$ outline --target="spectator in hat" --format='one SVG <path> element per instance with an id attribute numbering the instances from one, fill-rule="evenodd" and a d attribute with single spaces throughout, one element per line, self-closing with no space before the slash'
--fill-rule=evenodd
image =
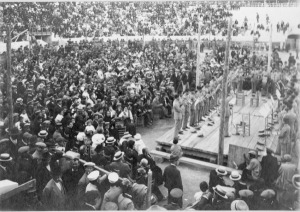
<path id="1" fill-rule="evenodd" d="M 114 156 L 113 161 L 108 167 L 108 168 L 110 171 L 118 173 L 118 175 L 122 178 L 126 178 L 131 179 L 131 170 L 128 164 L 124 163 L 123 160 L 124 153 L 120 151 L 117 151 Z"/>
<path id="2" fill-rule="evenodd" d="M 287 116 L 284 116 L 283 118 L 283 122 L 284 124 L 280 131 L 280 133 L 278 137 L 279 142 L 280 152 L 281 157 L 282 157 L 286 154 L 289 154 L 290 150 L 291 142 L 290 134 L 291 136 L 291 127 L 289 125 L 289 120 Z"/>
<path id="3" fill-rule="evenodd" d="M 242 200 L 234 200 L 231 204 L 231 210 L 241 210 L 245 211 L 249 210 L 249 208 L 246 202 Z"/>
<path id="4" fill-rule="evenodd" d="M 52 137 L 55 143 L 56 142 L 57 142 L 58 139 L 64 137 L 62 136 L 63 134 L 63 129 L 62 124 L 63 123 L 60 122 L 56 123 L 55 131 Z"/>
<path id="5" fill-rule="evenodd" d="M 118 181 L 119 183 L 119 176 L 117 173 L 113 172 L 112 172 L 108 175 L 108 179 L 110 186 L 109 190 L 104 194 L 103 200 L 101 208 L 101 210 L 104 210 L 106 203 L 111 202 L 118 204 L 118 198 L 122 191 L 121 186 L 120 188 Z"/>
<path id="6" fill-rule="evenodd" d="M 238 193 L 238 197 L 239 196 L 241 200 L 245 201 L 247 205 L 248 205 L 250 210 L 253 210 L 257 208 L 256 205 L 255 201 L 253 197 L 254 197 L 254 192 L 250 190 L 246 189 L 242 190 L 241 189 Z"/>
<path id="7" fill-rule="evenodd" d="M 228 197 L 225 192 L 220 185 L 217 185 L 217 186 L 213 188 L 214 194 L 213 196 L 212 203 L 213 210 L 230 210 L 231 203 L 228 201 Z"/>
<path id="8" fill-rule="evenodd" d="M 7 179 L 13 181 L 15 177 L 15 174 L 13 158 L 11 157 L 9 153 L 2 153 L 0 156 L 0 180 L 4 180 Z"/>
<path id="9" fill-rule="evenodd" d="M 67 154 L 70 152 L 66 152 L 64 156 L 65 160 L 66 158 L 67 163 L 70 163 L 70 166 L 64 172 L 62 176 L 62 179 L 64 183 L 66 191 L 68 208 L 73 209 L 77 208 L 78 204 L 76 198 L 74 198 L 78 192 L 77 191 L 77 186 L 79 182 L 79 181 L 84 173 L 84 171 L 80 164 L 79 159 L 79 158 L 72 154 Z"/>
<path id="10" fill-rule="evenodd" d="M 132 183 L 127 179 L 126 178 L 122 180 L 122 191 L 132 196 L 132 200 L 136 209 L 139 210 L 144 210 L 146 209 L 147 193 L 148 188 L 145 185 L 136 183 Z"/>
<path id="11" fill-rule="evenodd" d="M 46 186 L 43 190 L 42 198 L 42 202 L 46 210 L 65 210 L 66 208 L 66 192 L 63 183 L 61 179 L 62 174 L 61 169 L 58 165 L 54 164 L 53 164 L 51 168 L 51 173 L 52 179 L 48 182 Z"/>
<path id="12" fill-rule="evenodd" d="M 170 158 L 170 165 L 169 165 L 164 169 L 163 176 L 164 185 L 168 190 L 168 204 L 172 203 L 171 202 L 171 198 L 170 193 L 172 189 L 176 188 L 183 189 L 182 181 L 180 172 L 177 168 L 178 160 L 179 158 L 176 156 L 171 155 Z M 181 207 L 182 207 L 182 202 L 178 205 Z"/>
<path id="13" fill-rule="evenodd" d="M 247 180 L 245 179 L 252 180 L 256 181 L 260 179 L 261 171 L 261 165 L 257 158 L 257 154 L 256 151 L 252 151 L 252 150 L 248 152 L 249 158 L 249 159 L 245 160 L 250 162 L 247 162 L 247 166 L 246 167 L 243 171 L 242 178 L 242 180 Z"/>
<path id="14" fill-rule="evenodd" d="M 7 129 L 9 136 L 9 141 L 11 142 L 7 142 L 7 150 L 6 150 L 10 155 L 13 159 L 17 159 L 18 153 L 18 149 L 25 144 L 22 145 L 22 143 L 20 137 L 20 132 L 17 127 L 13 127 L 11 130 Z"/>
<path id="15" fill-rule="evenodd" d="M 29 154 L 29 146 L 22 146 L 24 147 L 20 147 L 18 151 L 18 159 L 16 165 L 17 178 L 17 182 L 20 184 L 22 184 L 28 181 L 33 177 L 34 177 L 34 171 L 32 155 Z"/>
<path id="16" fill-rule="evenodd" d="M 272 185 L 277 178 L 278 174 L 278 167 L 279 169 L 277 158 L 271 154 L 273 154 L 273 151 L 269 148 L 267 148 L 267 155 L 265 156 L 263 156 L 261 163 L 262 169 L 261 176 L 264 180 L 266 185 L 269 187 Z"/>
<path id="17" fill-rule="evenodd" d="M 238 171 L 232 171 L 229 177 L 234 183 L 232 187 L 235 189 L 235 195 L 238 196 L 240 190 L 247 189 L 247 184 L 243 181 L 240 179 L 242 178 Z"/>
<path id="18" fill-rule="evenodd" d="M 97 170 L 90 172 L 89 175 L 87 177 L 89 182 L 87 186 L 86 186 L 84 198 L 85 202 L 85 205 L 91 206 L 94 209 L 92 210 L 96 210 L 100 209 L 102 198 L 101 192 L 98 188 L 102 181 L 101 182 L 101 179 L 100 172 Z"/>
<path id="19" fill-rule="evenodd" d="M 36 142 L 38 143 L 35 143 L 36 150 L 35 151 L 32 155 L 32 158 L 38 161 L 43 158 L 43 154 L 47 152 L 48 151 L 47 146 L 45 143 L 41 142 Z"/>
<path id="20" fill-rule="evenodd" d="M 260 195 L 259 200 L 257 204 L 258 204 L 258 209 L 261 210 L 274 210 L 278 209 L 278 204 L 276 198 L 276 193 L 275 191 L 271 189 L 267 189 L 267 190 L 262 191 Z"/>
<path id="21" fill-rule="evenodd" d="M 183 206 L 180 206 L 180 204 L 182 201 L 183 192 L 182 190 L 178 188 L 173 188 L 175 189 L 172 189 L 170 193 L 171 197 L 170 203 L 164 206 L 167 210 L 178 210 Z"/>
<path id="22" fill-rule="evenodd" d="M 95 165 L 95 163 L 91 162 L 86 162 L 84 165 L 84 173 L 81 177 L 78 182 L 77 189 L 77 198 L 79 202 L 79 205 L 83 206 L 83 202 L 81 198 L 84 195 L 87 184 L 88 186 L 89 181 L 87 177 L 94 169 Z"/>
<path id="23" fill-rule="evenodd" d="M 121 210 L 127 210 L 131 211 L 135 210 L 134 204 L 131 198 L 132 198 L 131 196 L 123 192 L 123 193 L 119 195 L 118 200 L 118 209 Z"/>
<path id="24" fill-rule="evenodd" d="M 117 151 L 119 150 L 117 146 L 115 144 L 115 138 L 113 137 L 108 137 L 105 142 L 106 144 L 104 148 L 104 155 L 108 157 L 110 162 L 113 161 L 114 156 Z"/>
<path id="25" fill-rule="evenodd" d="M 209 188 L 211 192 L 213 192 L 213 188 L 218 185 L 225 186 L 227 185 L 225 183 L 223 177 L 227 175 L 227 172 L 224 167 L 221 166 L 217 168 L 216 169 L 211 171 L 209 177 Z"/>
<path id="26" fill-rule="evenodd" d="M 284 202 L 284 198 L 287 192 L 291 189 L 292 185 L 289 183 L 292 182 L 293 177 L 296 172 L 297 168 L 295 164 L 291 162 L 293 161 L 292 160 L 291 156 L 286 154 L 286 155 L 283 156 L 283 159 L 278 171 L 278 177 L 276 180 L 275 185 L 277 189 L 278 194 L 277 194 L 279 202 Z"/>
<path id="27" fill-rule="evenodd" d="M 42 154 L 41 162 L 36 165 L 37 166 L 35 171 L 34 176 L 36 180 L 36 186 L 37 194 L 40 201 L 41 199 L 43 190 L 47 184 L 51 179 L 51 170 L 50 163 L 51 157 L 49 153 L 47 152 L 46 152 Z"/>

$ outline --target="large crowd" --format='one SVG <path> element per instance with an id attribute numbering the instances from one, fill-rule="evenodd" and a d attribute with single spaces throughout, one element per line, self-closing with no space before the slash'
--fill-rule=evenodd
<path id="1" fill-rule="evenodd" d="M 192 41 L 173 41 L 169 39 L 160 41 L 153 40 L 146 43 L 140 40 L 127 41 L 121 40 L 99 40 L 74 42 L 70 40 L 66 46 L 34 45 L 12 50 L 12 77 L 13 127 L 9 130 L 9 108 L 6 88 L 7 76 L 3 74 L 4 84 L 1 90 L 2 94 L 1 115 L 4 120 L 1 124 L 0 161 L 0 180 L 9 179 L 20 184 L 36 178 L 36 190 L 28 192 L 23 198 L 32 197 L 20 202 L 29 204 L 18 205 L 15 209 L 42 210 L 142 210 L 147 209 L 148 174 L 151 169 L 153 175 L 151 205 L 152 210 L 174 210 L 183 208 L 183 187 L 181 175 L 177 165 L 182 153 L 178 140 L 186 128 L 193 127 L 197 130 L 200 122 L 207 121 L 213 125 L 209 119 L 212 111 L 217 110 L 220 104 L 221 90 L 225 59 L 225 43 L 212 42 L 213 52 L 205 54 L 199 78 L 200 84 L 196 85 L 196 61 L 197 55 Z M 259 91 L 266 97 L 276 97 L 279 90 L 282 102 L 276 111 L 280 127 L 278 150 L 274 153 L 268 148 L 267 155 L 260 162 L 257 158 L 257 153 L 252 151 L 245 155 L 245 163 L 238 164 L 237 171 L 230 172 L 229 179 L 233 182 L 233 186 L 228 185 L 224 179 L 228 173 L 222 166 L 210 172 L 209 181 L 200 183 L 200 190 L 187 208 L 196 210 L 295 209 L 299 208 L 299 180 L 297 168 L 299 140 L 299 75 L 300 67 L 291 53 L 288 61 L 282 61 L 276 49 L 272 53 L 271 72 L 267 72 L 267 55 L 253 52 L 251 47 L 236 44 L 231 47 L 230 56 L 228 84 L 228 94 L 252 89 L 253 96 Z M 132 4 L 109 2 L 111 3 L 28 3 L 22 13 L 14 15 L 21 20 L 16 29 L 21 31 L 30 27 L 29 23 L 40 23 L 48 17 L 54 31 L 61 36 L 76 37 L 81 30 L 75 29 L 74 22 L 82 26 L 88 22 L 91 28 L 87 33 L 95 32 L 97 22 L 94 18 L 105 10 L 108 17 L 100 16 L 108 29 L 107 35 L 123 30 L 124 35 L 137 32 L 138 27 L 131 31 L 122 20 L 134 21 L 140 17 L 134 8 L 150 13 L 149 20 L 155 25 L 163 26 L 165 32 L 172 32 L 164 21 L 173 20 L 178 16 L 185 20 L 185 32 L 196 32 L 197 26 L 190 21 L 199 18 L 184 7 L 185 3 L 163 4 L 150 3 Z M 175 112 L 177 103 L 183 116 L 182 122 L 177 123 L 178 127 L 174 134 L 174 144 L 171 149 L 170 165 L 162 170 L 152 157 L 141 135 L 137 131 L 140 121 L 146 127 L 155 123 L 156 118 L 170 118 Z M 205 4 L 200 11 L 218 33 L 226 29 L 225 17 L 229 15 L 224 4 L 213 6 Z M 168 197 L 164 196 L 159 188 L 162 184 L 168 189 Z M 105 174 L 98 171 L 97 166 L 109 172 Z M 166 199 L 167 203 L 162 207 L 157 205 Z M 141 22 L 142 28 L 147 28 L 147 23 Z M 202 52 L 206 47 L 203 43 L 200 48 Z M 116 8 L 121 8 L 129 13 L 124 13 Z M 278 162 L 275 153 L 280 156 Z M 11 4 L 11 12 L 15 11 Z"/>

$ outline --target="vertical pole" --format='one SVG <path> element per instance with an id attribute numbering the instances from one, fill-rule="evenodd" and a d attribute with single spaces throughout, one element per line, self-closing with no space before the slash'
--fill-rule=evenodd
<path id="1" fill-rule="evenodd" d="M 224 139 L 225 113 L 225 101 L 227 94 L 227 80 L 229 65 L 229 53 L 231 36 L 231 32 L 232 18 L 230 18 L 228 22 L 228 28 L 226 45 L 225 60 L 225 64 L 223 76 L 222 85 L 222 95 L 221 114 L 221 120 L 219 132 L 219 144 L 218 159 L 218 163 L 219 165 L 223 165 L 223 161 L 224 143 Z"/>
<path id="2" fill-rule="evenodd" d="M 269 44 L 268 59 L 268 65 L 267 70 L 270 74 L 271 68 L 271 62 L 272 48 L 272 24 L 270 24 L 270 35 Z"/>
<path id="3" fill-rule="evenodd" d="M 152 186 L 152 172 L 149 168 L 148 174 L 148 178 L 147 187 L 148 187 L 147 190 L 147 202 L 146 209 L 147 209 L 151 206 L 151 202 Z"/>
<path id="4" fill-rule="evenodd" d="M 201 63 L 200 58 L 200 45 L 201 41 L 200 38 L 201 28 L 200 21 L 199 19 L 198 26 L 198 36 L 197 51 L 197 61 L 196 76 L 196 87 L 199 86 L 200 82 L 200 71 L 201 73 L 200 66 Z"/>
<path id="5" fill-rule="evenodd" d="M 11 77 L 11 30 L 9 25 L 7 28 L 7 95 L 9 110 L 8 116 L 9 122 L 9 130 L 11 130 L 13 126 L 13 119 L 12 115 L 13 111 L 12 92 Z"/>

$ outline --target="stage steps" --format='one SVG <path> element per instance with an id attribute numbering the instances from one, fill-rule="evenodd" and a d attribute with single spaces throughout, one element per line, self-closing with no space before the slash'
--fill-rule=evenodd
<path id="1" fill-rule="evenodd" d="M 179 160 L 180 164 L 185 164 L 195 166 L 200 168 L 201 167 L 213 170 L 219 167 L 219 165 L 203 161 L 185 157 L 181 157 Z M 154 158 L 155 160 L 159 162 L 163 162 L 165 160 L 169 160 L 170 156 L 170 154 L 165 152 L 154 150 L 153 149 L 150 153 Z M 242 172 L 241 170 L 237 170 L 229 167 L 225 167 L 226 171 L 230 174 L 233 171 L 239 171 L 240 174 L 242 174 Z"/>

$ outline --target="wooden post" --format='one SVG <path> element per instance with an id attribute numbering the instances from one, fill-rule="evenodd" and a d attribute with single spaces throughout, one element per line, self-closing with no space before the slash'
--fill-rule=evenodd
<path id="1" fill-rule="evenodd" d="M 148 175 L 148 179 L 147 188 L 148 186 L 147 191 L 147 202 L 146 209 L 147 209 L 151 206 L 151 202 L 152 186 L 152 172 L 149 168 Z"/>
<path id="2" fill-rule="evenodd" d="M 267 70 L 270 74 L 271 69 L 271 65 L 272 51 L 272 24 L 270 24 L 270 35 L 269 44 L 268 59 L 268 65 Z"/>
<path id="3" fill-rule="evenodd" d="M 13 106 L 12 93 L 11 76 L 11 30 L 9 25 L 7 28 L 7 44 L 6 42 L 7 50 L 7 70 L 6 74 L 7 80 L 7 97 L 9 109 L 8 112 L 9 125 L 9 129 L 10 131 L 13 127 L 13 115 L 12 117 L 13 111 Z"/>
<path id="4" fill-rule="evenodd" d="M 197 51 L 197 61 L 196 76 L 196 87 L 199 86 L 200 82 L 200 71 L 201 73 L 200 66 L 200 41 L 201 43 L 200 37 L 201 29 L 200 20 L 198 23 L 198 36 Z"/>
<path id="5" fill-rule="evenodd" d="M 230 18 L 228 24 L 227 40 L 226 44 L 225 61 L 225 65 L 223 74 L 222 87 L 222 95 L 221 114 L 221 120 L 219 132 L 219 144 L 218 159 L 218 163 L 219 165 L 223 165 L 223 161 L 224 143 L 224 130 L 225 122 L 224 124 L 225 118 L 225 101 L 227 94 L 227 78 L 229 66 L 229 54 L 231 35 L 231 30 L 232 18 Z"/>

